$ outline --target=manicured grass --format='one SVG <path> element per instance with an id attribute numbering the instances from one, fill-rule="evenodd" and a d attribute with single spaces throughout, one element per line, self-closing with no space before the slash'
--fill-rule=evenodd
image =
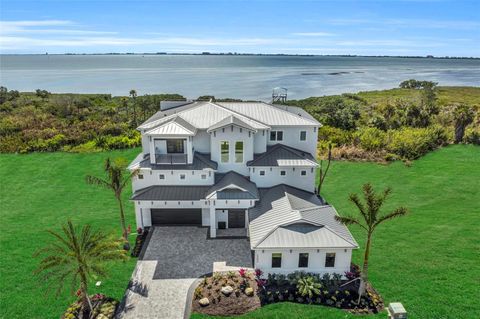
<path id="1" fill-rule="evenodd" d="M 139 152 L 138 148 L 126 151 L 92 154 L 47 153 L 23 155 L 5 154 L 0 155 L 0 269 L 0 318 L 59 318 L 73 298 L 68 290 L 57 299 L 52 295 L 45 297 L 45 285 L 31 274 L 38 265 L 38 259 L 32 258 L 32 253 L 53 240 L 45 230 L 50 229 L 60 231 L 60 226 L 70 219 L 78 225 L 89 223 L 96 228 L 121 235 L 118 207 L 112 194 L 107 190 L 87 185 L 84 180 L 86 174 L 101 175 L 104 158 L 108 156 L 124 156 L 131 159 Z M 102 286 L 98 288 L 91 284 L 92 292 L 102 292 L 110 296 L 120 299 L 124 292 L 136 261 L 133 257 L 130 261 L 113 264 L 110 269 L 110 278 L 102 279 Z M 124 195 L 127 214 L 127 223 L 135 229 L 133 206 L 128 200 L 131 193 L 129 186 Z"/>
<path id="2" fill-rule="evenodd" d="M 384 224 L 375 235 L 370 267 L 371 281 L 388 302 L 402 301 L 409 312 L 409 318 L 472 318 L 480 312 L 478 300 L 479 257 L 480 243 L 478 235 L 480 227 L 480 148 L 473 146 L 451 146 L 425 156 L 408 167 L 399 162 L 388 165 L 365 163 L 334 162 L 324 187 L 324 196 L 342 214 L 355 213 L 354 207 L 347 200 L 348 193 L 359 192 L 362 184 L 370 180 L 378 189 L 391 185 L 394 191 L 386 209 L 406 204 L 412 211 L 409 216 Z M 39 260 L 31 258 L 34 251 L 51 241 L 45 229 L 56 229 L 69 218 L 78 223 L 88 223 L 121 236 L 116 202 L 108 191 L 91 187 L 84 182 L 85 174 L 101 174 L 103 160 L 108 156 L 123 156 L 131 159 L 138 153 L 138 149 L 114 152 L 93 154 L 70 154 L 62 153 L 15 155 L 0 155 L 1 202 L 0 207 L 0 318 L 57 318 L 74 298 L 66 293 L 58 298 L 52 296 L 44 297 L 45 286 L 31 275 Z M 265 307 L 239 318 L 354 318 L 343 311 L 324 307 L 283 303 Z M 92 292 L 102 292 L 117 298 L 121 298 L 135 263 L 135 258 L 128 262 L 112 265 L 109 278 L 105 280 L 99 289 L 92 288 Z M 134 226 L 133 206 L 127 201 L 127 223 Z M 362 247 L 364 242 L 363 233 L 353 226 L 352 231 Z M 361 250 L 354 253 L 355 262 L 361 261 Z M 370 317 L 384 318 L 385 314 Z M 196 319 L 207 316 L 193 315 Z M 125 200 L 131 194 L 127 190 Z"/>
<path id="3" fill-rule="evenodd" d="M 428 319 L 464 318 L 468 319 L 477 317 L 480 312 L 480 305 L 478 301 L 480 270 L 480 239 L 480 146 L 450 146 L 429 154 L 414 162 L 410 168 L 399 162 L 388 165 L 369 163 L 334 162 L 324 187 L 324 197 L 337 208 L 340 214 L 352 214 L 357 211 L 347 199 L 349 193 L 360 192 L 362 183 L 371 182 L 378 191 L 389 185 L 393 188 L 393 193 L 385 208 L 391 209 L 404 204 L 412 211 L 410 215 L 384 224 L 378 228 L 374 238 L 370 263 L 370 280 L 387 302 L 401 301 L 409 313 L 409 318 Z M 343 311 L 319 306 L 310 306 L 284 303 L 267 306 L 238 318 L 320 318 L 353 318 Z M 363 248 L 364 234 L 359 228 L 351 227 L 352 232 Z M 357 250 L 354 255 L 354 262 L 360 262 L 362 250 Z M 199 319 L 209 317 L 195 314 L 191 318 Z M 385 318 L 385 313 L 367 318 Z"/>

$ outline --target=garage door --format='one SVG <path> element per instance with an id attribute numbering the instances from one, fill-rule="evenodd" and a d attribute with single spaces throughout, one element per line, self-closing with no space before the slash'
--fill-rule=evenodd
<path id="1" fill-rule="evenodd" d="M 228 213 L 228 227 L 231 228 L 245 228 L 245 211 L 243 210 L 229 210 Z"/>
<path id="2" fill-rule="evenodd" d="M 151 216 L 153 225 L 201 225 L 202 221 L 202 215 L 200 209 L 151 209 Z"/>

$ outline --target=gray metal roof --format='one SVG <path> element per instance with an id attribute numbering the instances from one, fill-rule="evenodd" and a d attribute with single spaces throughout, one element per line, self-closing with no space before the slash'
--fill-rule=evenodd
<path id="1" fill-rule="evenodd" d="M 217 199 L 258 199 L 258 198 L 251 194 L 251 193 L 233 189 L 225 189 L 225 190 L 217 192 Z"/>
<path id="2" fill-rule="evenodd" d="M 245 128 L 254 132 L 258 131 L 253 127 L 247 123 L 236 116 L 234 115 L 230 115 L 232 116 L 227 117 L 220 121 L 214 124 L 207 129 L 207 133 L 217 129 L 230 125 L 234 125 L 240 127 Z"/>
<path id="3" fill-rule="evenodd" d="M 309 117 L 305 117 L 303 112 L 291 112 L 267 103 L 261 102 L 217 102 L 215 103 L 228 109 L 271 126 L 320 126 L 321 124 L 316 120 Z"/>
<path id="4" fill-rule="evenodd" d="M 233 189 L 237 191 L 243 191 L 248 193 L 254 198 L 258 199 L 259 195 L 258 190 L 255 184 L 245 177 L 234 171 L 230 171 L 223 175 L 221 179 L 220 179 L 209 189 L 208 194 L 209 196 L 216 192 L 218 197 L 218 192 L 224 191 L 227 189 Z"/>
<path id="5" fill-rule="evenodd" d="M 266 152 L 259 154 L 255 154 L 254 159 L 248 162 L 247 161 L 247 166 L 315 166 L 319 166 L 315 159 L 310 153 L 290 147 L 286 145 L 282 144 L 276 144 L 268 147 Z"/>
<path id="6" fill-rule="evenodd" d="M 178 186 L 172 185 L 162 186 L 156 185 L 138 190 L 132 195 L 131 200 L 140 200 L 163 201 L 180 201 L 197 200 L 204 199 L 206 193 L 211 186 Z"/>
<path id="7" fill-rule="evenodd" d="M 328 227 L 299 222 L 293 224 L 281 226 L 278 227 L 263 240 L 256 248 L 354 248 L 355 245 L 341 237 Z"/>
<path id="8" fill-rule="evenodd" d="M 133 160 L 129 166 L 129 169 L 142 168 L 147 168 L 155 170 L 199 170 L 208 169 L 217 170 L 218 164 L 210 159 L 210 154 L 204 153 L 195 152 L 193 158 L 192 164 L 150 164 L 150 154 L 139 154 L 136 159 Z"/>
<path id="9" fill-rule="evenodd" d="M 326 247 L 334 244 L 338 247 L 349 247 L 356 248 L 358 245 L 346 226 L 336 221 L 334 217 L 337 213 L 333 206 L 323 204 L 323 201 L 314 194 L 283 184 L 267 189 L 260 189 L 260 202 L 253 208 L 249 209 L 250 231 L 250 242 L 252 248 L 266 248 L 276 242 L 284 241 L 290 247 L 299 247 L 308 243 L 312 247 Z M 314 235 L 308 236 L 300 231 L 295 231 L 295 227 L 284 227 L 298 223 L 314 225 L 318 228 Z M 318 230 L 323 227 L 330 231 Z M 283 230 L 278 228 L 283 226 Z M 324 241 L 320 240 L 324 237 Z"/>

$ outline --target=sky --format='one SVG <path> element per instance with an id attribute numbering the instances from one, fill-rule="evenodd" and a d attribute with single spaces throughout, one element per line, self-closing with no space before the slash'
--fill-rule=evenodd
<path id="1" fill-rule="evenodd" d="M 415 0 L 393 1 L 377 1 L 265 0 L 261 1 L 233 0 L 200 1 L 136 0 L 125 1 L 105 0 L 101 1 L 79 0 L 0 0 L 0 54 L 46 53 L 173 52 L 196 53 L 205 51 L 212 52 L 307 54 L 406 55 L 419 55 L 480 57 L 480 0 L 469 1 Z"/>

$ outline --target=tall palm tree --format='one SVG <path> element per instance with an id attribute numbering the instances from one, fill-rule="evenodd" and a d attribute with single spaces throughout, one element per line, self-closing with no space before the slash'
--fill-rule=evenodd
<path id="1" fill-rule="evenodd" d="M 137 126 L 137 122 L 136 105 L 136 100 L 137 94 L 136 90 L 132 89 L 133 90 L 130 90 L 129 94 L 131 97 L 133 101 L 133 114 L 135 127 Z"/>
<path id="2" fill-rule="evenodd" d="M 121 241 L 108 236 L 102 232 L 92 230 L 91 225 L 86 225 L 81 229 L 74 227 L 73 223 L 69 220 L 62 228 L 62 232 L 58 233 L 51 230 L 47 230 L 56 240 L 44 248 L 37 251 L 33 257 L 43 256 L 38 267 L 33 273 L 46 282 L 57 285 L 56 294 L 59 295 L 63 290 L 65 284 L 70 284 L 72 293 L 79 287 L 79 298 L 82 306 L 80 312 L 81 318 L 88 318 L 92 310 L 92 305 L 88 293 L 88 281 L 98 276 L 103 277 L 107 277 L 107 270 L 106 266 L 107 262 L 122 260 L 127 260 L 126 251 L 121 248 Z M 47 292 L 53 287 L 49 286 Z"/>
<path id="3" fill-rule="evenodd" d="M 363 203 L 357 194 L 350 194 L 349 198 L 351 202 L 353 202 L 358 209 L 360 216 L 335 216 L 336 220 L 346 225 L 358 225 L 367 232 L 367 238 L 364 255 L 363 266 L 361 276 L 360 295 L 365 294 L 365 284 L 368 280 L 368 271 L 369 257 L 373 232 L 376 230 L 377 226 L 386 221 L 406 215 L 408 212 L 407 208 L 401 206 L 386 214 L 381 214 L 380 211 L 385 201 L 391 193 L 391 188 L 387 188 L 380 194 L 376 194 L 371 184 L 367 183 L 362 186 L 364 201 Z"/>
<path id="4" fill-rule="evenodd" d="M 104 171 L 107 178 L 102 178 L 89 175 L 86 176 L 86 181 L 88 184 L 100 186 L 112 190 L 119 205 L 120 213 L 120 218 L 122 230 L 122 235 L 126 242 L 126 249 L 129 247 L 128 242 L 128 234 L 125 222 L 125 217 L 122 197 L 122 193 L 129 180 L 134 176 L 138 174 L 138 170 L 131 171 L 130 173 L 126 174 L 126 161 L 121 158 L 116 159 L 113 161 L 107 158 L 104 165 Z"/>

